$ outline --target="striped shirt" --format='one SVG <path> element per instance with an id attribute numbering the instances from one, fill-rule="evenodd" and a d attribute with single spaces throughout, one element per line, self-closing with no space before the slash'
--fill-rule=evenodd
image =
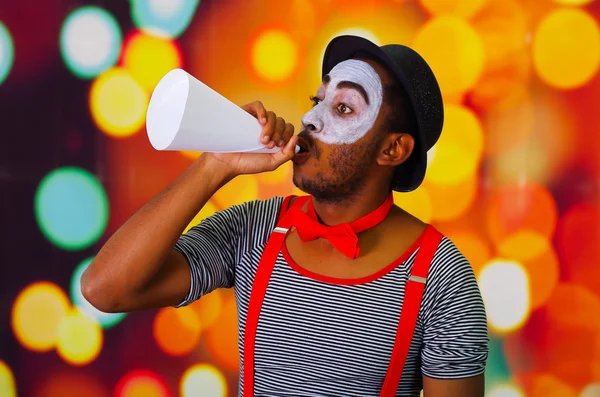
<path id="1" fill-rule="evenodd" d="M 375 275 L 357 280 L 338 280 L 315 275 L 295 264 L 284 247 L 278 256 L 265 296 L 256 333 L 254 393 L 258 396 L 378 396 L 388 367 L 404 297 L 404 290 L 419 248 L 420 239 L 401 257 Z M 485 309 L 472 268 L 465 258 L 448 238 L 444 237 L 438 247 L 432 261 L 412 342 L 397 392 L 397 396 L 418 396 L 422 387 L 422 374 L 433 378 L 456 379 L 483 374 L 488 353 L 488 339 Z M 217 288 L 234 288 L 238 312 L 239 348 L 242 358 L 246 319 L 254 277 L 264 249 L 272 231 L 276 225 L 283 199 L 279 197 L 268 200 L 248 202 L 217 213 L 192 228 L 178 240 L 175 248 L 188 259 L 191 273 L 191 289 L 180 306 L 186 305 Z M 243 361 L 240 365 L 239 395 L 243 393 Z"/>

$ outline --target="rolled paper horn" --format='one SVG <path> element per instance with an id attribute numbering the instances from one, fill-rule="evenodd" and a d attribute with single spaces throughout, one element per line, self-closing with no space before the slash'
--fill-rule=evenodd
<path id="1" fill-rule="evenodd" d="M 182 69 L 174 69 L 169 72 L 159 81 L 152 94 L 147 111 L 146 122 L 147 133 L 151 145 L 158 150 L 180 150 L 204 152 L 238 152 L 273 153 L 282 150 L 278 147 L 269 150 L 259 139 L 263 127 L 256 118 Z"/>

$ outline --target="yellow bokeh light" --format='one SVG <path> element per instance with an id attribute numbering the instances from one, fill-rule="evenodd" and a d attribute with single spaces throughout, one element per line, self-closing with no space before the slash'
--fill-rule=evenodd
<path id="1" fill-rule="evenodd" d="M 473 174 L 465 180 L 455 184 L 445 184 L 441 185 L 433 183 L 426 182 L 424 186 L 426 187 L 429 193 L 432 207 L 432 219 L 439 221 L 450 221 L 460 217 L 471 207 L 476 197 L 478 182 L 477 175 Z"/>
<path id="2" fill-rule="evenodd" d="M 201 154 L 202 156 L 202 152 L 195 151 L 189 150 L 184 150 L 179 152 L 186 157 L 194 160 L 198 158 Z"/>
<path id="3" fill-rule="evenodd" d="M 467 231 L 452 231 L 445 234 L 451 240 L 463 255 L 464 255 L 471 265 L 476 276 L 479 276 L 479 274 L 484 265 L 488 262 L 491 256 L 491 249 L 490 244 L 477 234 Z"/>
<path id="4" fill-rule="evenodd" d="M 487 0 L 419 0 L 420 4 L 430 13 L 434 15 L 449 15 L 464 18 L 469 18 L 478 12 L 485 4 Z"/>
<path id="5" fill-rule="evenodd" d="M 298 59 L 298 49 L 296 44 L 290 35 L 286 32 L 274 29 L 266 31 L 259 36 L 252 45 L 251 58 L 252 65 L 255 71 L 260 77 L 269 82 L 280 82 L 289 78 L 293 73 L 297 67 Z"/>
<path id="6" fill-rule="evenodd" d="M 175 356 L 182 356 L 188 354 L 194 350 L 198 344 L 201 334 L 201 324 L 197 315 L 188 305 L 180 308 L 167 307 L 158 311 L 153 324 L 153 333 L 156 341 L 161 350 L 170 355 Z"/>
<path id="7" fill-rule="evenodd" d="M 421 54 L 431 67 L 438 81 L 443 95 L 455 95 L 470 90 L 477 83 L 484 69 L 485 53 L 482 41 L 475 30 L 463 20 L 454 17 L 442 16 L 433 19 L 422 27 L 414 41 L 414 49 Z"/>
<path id="8" fill-rule="evenodd" d="M 588 385 L 582 390 L 580 395 L 578 396 L 581 397 L 596 397 L 600 396 L 600 383 L 593 383 Z"/>
<path id="9" fill-rule="evenodd" d="M 37 282 L 30 285 L 20 292 L 16 299 L 12 309 L 12 326 L 14 334 L 18 341 L 26 348 L 34 351 L 43 352 L 49 351 L 55 347 L 60 324 L 67 315 L 70 309 L 69 299 L 63 290 L 55 284 L 48 282 Z"/>
<path id="10" fill-rule="evenodd" d="M 475 114 L 467 108 L 455 105 L 447 105 L 445 109 L 445 119 L 442 134 L 435 146 L 435 155 L 428 167 L 426 178 L 432 183 L 441 185 L 450 184 L 457 184 L 472 177 L 479 165 L 483 150 L 483 131 L 480 123 Z"/>
<path id="11" fill-rule="evenodd" d="M 215 193 L 213 197 L 214 201 L 222 208 L 227 208 L 233 205 L 241 204 L 258 198 L 258 185 L 256 175 L 241 175 L 232 180 Z"/>
<path id="12" fill-rule="evenodd" d="M 232 294 L 224 294 L 222 308 L 218 316 L 211 327 L 207 329 L 204 335 L 204 339 L 206 342 L 207 349 L 213 359 L 219 366 L 232 372 L 239 371 L 240 358 L 238 346 L 238 332 L 237 309 L 235 298 Z"/>
<path id="13" fill-rule="evenodd" d="M 103 343 L 103 334 L 100 325 L 94 320 L 75 309 L 71 311 L 68 316 L 64 318 L 59 327 L 56 348 L 58 355 L 65 361 L 70 364 L 78 366 L 85 365 L 93 361 L 100 353 Z"/>
<path id="14" fill-rule="evenodd" d="M 513 385 L 502 385 L 500 386 L 496 386 L 491 389 L 485 396 L 492 397 L 525 397 L 524 392 L 519 388 Z"/>
<path id="15" fill-rule="evenodd" d="M 98 128 L 111 137 L 120 138 L 127 137 L 139 131 L 145 123 L 146 111 L 149 99 L 148 95 L 127 70 L 120 68 L 111 68 L 103 73 L 93 82 L 90 93 L 90 108 L 92 116 Z"/>
<path id="16" fill-rule="evenodd" d="M 16 397 L 17 395 L 16 385 L 15 381 L 14 376 L 10 368 L 4 361 L 0 360 L 0 396 L 7 397 Z"/>
<path id="17" fill-rule="evenodd" d="M 185 371 L 181 379 L 180 390 L 182 397 L 190 397 L 200 395 L 204 397 L 223 397 L 227 395 L 227 385 L 225 377 L 223 375 L 218 369 L 211 365 L 207 364 L 196 364 Z"/>
<path id="18" fill-rule="evenodd" d="M 209 201 L 204 206 L 200 211 L 192 220 L 185 229 L 183 233 L 186 233 L 193 227 L 197 225 L 203 220 L 217 212 L 217 209 L 213 203 Z"/>
<path id="19" fill-rule="evenodd" d="M 479 273 L 478 281 L 487 312 L 488 320 L 491 329 L 499 333 L 505 333 L 516 329 L 524 323 L 530 312 L 530 300 L 529 279 L 527 273 L 519 263 L 507 260 L 495 259 L 484 266 Z"/>
<path id="20" fill-rule="evenodd" d="M 180 51 L 174 42 L 167 38 L 163 38 L 141 33 L 137 33 L 129 39 L 124 48 L 123 65 L 130 73 L 137 82 L 148 92 L 152 92 L 162 77 L 170 71 L 177 68 L 181 67 L 182 64 Z"/>
<path id="21" fill-rule="evenodd" d="M 533 38 L 533 58 L 536 71 L 543 80 L 550 85 L 562 89 L 569 89 L 578 87 L 587 83 L 596 73 L 600 64 L 600 31 L 594 18 L 581 9 L 566 8 L 557 10 L 547 15 L 539 24 Z"/>
<path id="22" fill-rule="evenodd" d="M 290 182 L 292 175 L 292 163 L 288 161 L 280 166 L 275 170 L 271 172 L 260 173 L 256 175 L 257 179 L 262 183 L 269 185 L 277 185 L 283 183 Z"/>
<path id="23" fill-rule="evenodd" d="M 419 188 L 411 192 L 393 192 L 394 203 L 404 210 L 423 221 L 421 222 L 429 223 L 432 218 L 432 206 L 430 197 L 426 187 L 420 186 Z"/>

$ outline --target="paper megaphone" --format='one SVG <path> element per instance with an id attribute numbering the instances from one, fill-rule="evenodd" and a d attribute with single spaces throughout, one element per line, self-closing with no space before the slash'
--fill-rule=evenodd
<path id="1" fill-rule="evenodd" d="M 146 119 L 146 126 L 149 139 L 153 147 L 158 150 L 187 150 L 203 152 L 240 152 L 271 153 L 278 152 L 282 148 L 267 149 L 260 141 L 260 135 L 263 127 L 256 118 L 183 70 L 175 69 L 166 74 L 155 87 L 149 103 Z"/>

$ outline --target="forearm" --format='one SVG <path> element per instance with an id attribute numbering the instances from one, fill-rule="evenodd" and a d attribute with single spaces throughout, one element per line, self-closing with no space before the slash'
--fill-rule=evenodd
<path id="1" fill-rule="evenodd" d="M 229 181 L 232 176 L 222 164 L 214 161 L 208 156 L 201 156 L 175 181 L 143 207 L 124 224 L 118 230 L 104 245 L 82 277 L 82 288 L 86 296 L 93 304 L 101 306 L 108 311 L 118 304 L 117 302 L 137 293 L 142 293 L 157 274 L 165 272 L 173 275 L 173 271 L 162 269 L 177 240 L 187 225 L 219 188 Z"/>

